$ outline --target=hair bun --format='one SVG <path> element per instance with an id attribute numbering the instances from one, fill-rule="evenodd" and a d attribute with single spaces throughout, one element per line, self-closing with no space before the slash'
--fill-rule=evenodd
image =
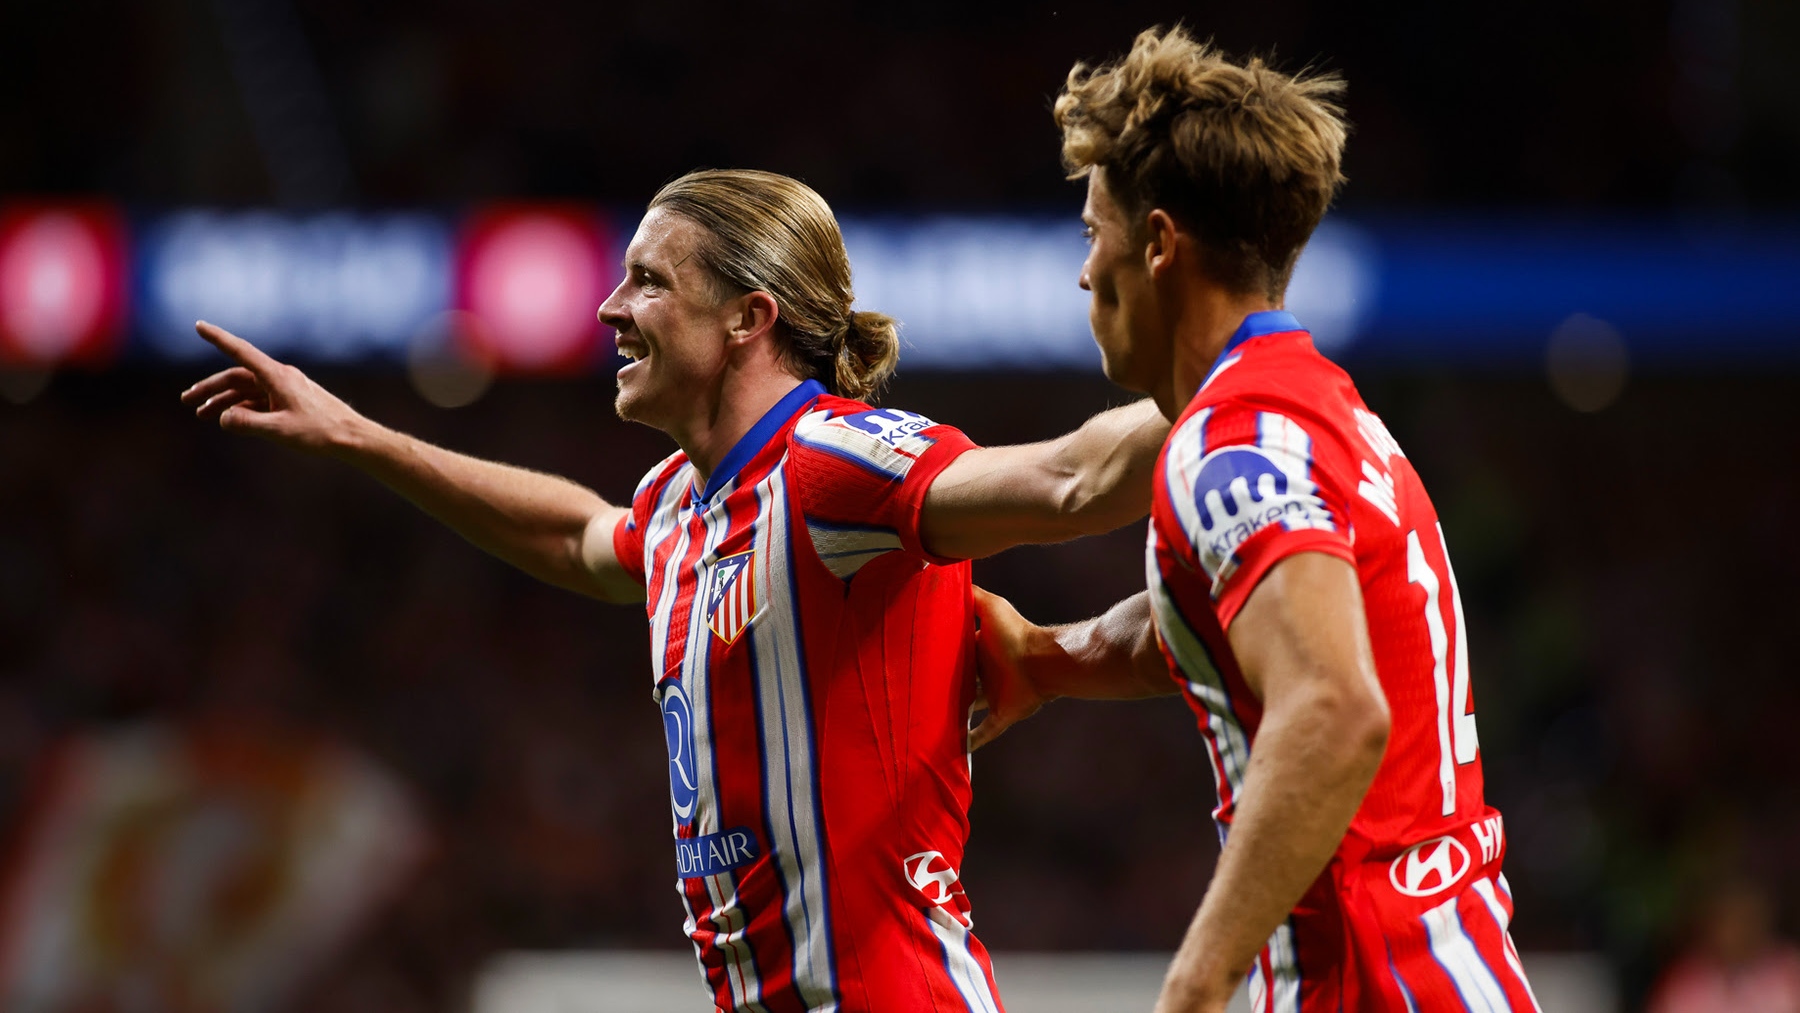
<path id="1" fill-rule="evenodd" d="M 836 390 L 842 396 L 858 400 L 869 401 L 876 397 L 894 372 L 899 354 L 898 324 L 893 318 L 881 313 L 854 310 L 846 316 L 835 357 Z"/>

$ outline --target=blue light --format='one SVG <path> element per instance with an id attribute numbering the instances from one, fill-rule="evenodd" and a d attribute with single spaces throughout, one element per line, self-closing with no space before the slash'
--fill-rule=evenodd
<path id="1" fill-rule="evenodd" d="M 206 319 L 252 338 L 273 355 L 316 360 L 354 360 L 373 356 L 398 359 L 427 322 L 449 308 L 452 280 L 450 226 L 438 217 L 421 214 L 283 216 L 265 212 L 229 213 L 189 210 L 152 222 L 138 253 L 138 328 L 151 353 L 178 360 L 201 357 L 210 350 L 191 330 L 196 319 Z"/>
<path id="2" fill-rule="evenodd" d="M 1298 263 L 1286 303 L 1329 355 L 1350 361 L 1469 367 L 1538 368 L 1555 328 L 1580 313 L 1616 328 L 1636 366 L 1763 361 L 1800 362 L 1800 222 L 1747 224 L 1497 217 L 1333 217 L 1322 226 Z M 136 333 L 141 353 L 180 360 L 206 354 L 190 328 L 204 317 L 253 337 L 275 354 L 314 360 L 396 359 L 453 300 L 453 221 L 435 215 L 331 213 L 309 217 L 188 211 L 150 220 L 139 249 Z M 901 321 L 903 368 L 1094 369 L 1100 362 L 1088 329 L 1088 295 L 1076 286 L 1086 249 L 1073 217 L 854 217 L 842 222 L 860 308 L 888 313 Z"/>

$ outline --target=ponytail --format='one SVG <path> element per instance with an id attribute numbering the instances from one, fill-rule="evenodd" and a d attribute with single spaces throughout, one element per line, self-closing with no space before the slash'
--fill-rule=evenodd
<path id="1" fill-rule="evenodd" d="M 897 321 L 882 313 L 852 311 L 848 316 L 840 338 L 836 343 L 834 392 L 844 397 L 867 402 L 877 398 L 896 368 L 899 352 Z"/>

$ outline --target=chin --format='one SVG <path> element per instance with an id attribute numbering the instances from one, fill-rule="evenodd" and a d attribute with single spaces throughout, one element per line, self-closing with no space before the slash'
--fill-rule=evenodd
<path id="1" fill-rule="evenodd" d="M 1140 393 L 1147 392 L 1149 388 L 1145 378 L 1139 375 L 1128 355 L 1120 351 L 1112 351 L 1102 348 L 1102 368 L 1106 377 L 1117 386 L 1127 390 Z"/>
<path id="2" fill-rule="evenodd" d="M 616 415 L 622 420 L 645 424 L 652 424 L 648 417 L 650 413 L 646 411 L 646 392 L 640 389 L 630 388 L 620 385 L 615 396 L 614 406 Z"/>
<path id="3" fill-rule="evenodd" d="M 631 400 L 622 390 L 615 395 L 614 407 L 616 416 L 625 421 L 637 421 L 633 416 Z"/>

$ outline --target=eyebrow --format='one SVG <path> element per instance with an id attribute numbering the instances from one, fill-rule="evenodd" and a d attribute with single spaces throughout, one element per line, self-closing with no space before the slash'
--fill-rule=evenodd
<path id="1" fill-rule="evenodd" d="M 650 277 L 654 281 L 667 287 L 666 283 L 669 279 L 660 271 L 642 260 L 626 260 L 623 265 L 628 274 L 640 272 Z"/>

